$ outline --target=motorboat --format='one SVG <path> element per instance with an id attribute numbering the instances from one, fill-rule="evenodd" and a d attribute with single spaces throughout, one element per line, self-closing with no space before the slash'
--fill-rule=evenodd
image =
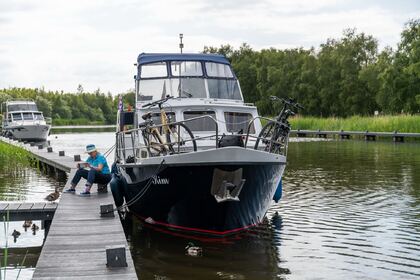
<path id="1" fill-rule="evenodd" d="M 124 206 L 146 223 L 170 229 L 219 236 L 229 235 L 260 224 L 273 201 L 281 198 L 281 180 L 286 164 L 287 146 L 290 127 L 282 122 L 283 137 L 276 142 L 280 149 L 267 149 L 273 145 L 273 138 L 266 133 L 262 123 L 281 123 L 277 120 L 266 119 L 258 114 L 257 107 L 244 101 L 239 82 L 228 60 L 224 56 L 216 54 L 181 54 L 143 53 L 138 56 L 135 80 L 136 102 L 134 110 L 129 111 L 119 110 L 116 138 L 115 163 L 115 174 L 111 187 L 115 196 L 123 196 L 125 200 Z"/>
<path id="2" fill-rule="evenodd" d="M 2 136 L 24 141 L 46 141 L 51 128 L 50 121 L 43 116 L 43 113 L 38 110 L 36 103 L 32 100 L 8 100 L 2 104 L 1 109 L 3 114 L 2 127 Z"/>

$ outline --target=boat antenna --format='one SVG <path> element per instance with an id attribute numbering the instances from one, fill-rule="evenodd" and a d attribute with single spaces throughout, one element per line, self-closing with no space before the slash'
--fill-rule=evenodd
<path id="1" fill-rule="evenodd" d="M 181 33 L 179 34 L 180 42 L 179 46 L 180 48 L 180 52 L 182 55 L 183 51 L 184 45 L 182 41 L 183 37 L 183 34 Z"/>
<path id="2" fill-rule="evenodd" d="M 180 98 L 182 95 L 182 87 L 181 70 L 181 62 L 179 65 L 179 82 L 178 89 L 179 91 L 178 94 Z M 184 45 L 182 41 L 183 37 L 183 35 L 181 32 L 179 35 L 180 40 L 179 49 L 180 47 L 180 51 L 181 55 L 183 53 L 183 49 Z"/>

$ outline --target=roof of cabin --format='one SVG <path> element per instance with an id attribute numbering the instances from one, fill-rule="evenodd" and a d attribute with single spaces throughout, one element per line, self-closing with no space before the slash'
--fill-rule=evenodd
<path id="1" fill-rule="evenodd" d="M 172 61 L 203 61 L 221 63 L 226 64 L 230 64 L 226 57 L 222 55 L 216 54 L 197 54 L 187 53 L 183 54 L 177 53 L 141 53 L 138 57 L 137 61 L 139 66 L 140 65 L 157 62 Z"/>

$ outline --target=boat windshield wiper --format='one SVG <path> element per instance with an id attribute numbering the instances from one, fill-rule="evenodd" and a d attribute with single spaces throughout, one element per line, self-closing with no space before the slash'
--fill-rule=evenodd
<path id="1" fill-rule="evenodd" d="M 194 96 L 192 94 L 184 90 L 182 90 L 181 93 L 181 95 L 184 95 L 189 98 L 192 98 Z"/>

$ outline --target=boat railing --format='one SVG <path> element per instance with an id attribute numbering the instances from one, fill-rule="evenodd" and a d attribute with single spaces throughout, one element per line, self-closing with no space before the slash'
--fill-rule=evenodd
<path id="1" fill-rule="evenodd" d="M 243 134 L 244 139 L 245 137 L 244 146 L 247 147 L 250 139 L 254 139 L 255 143 L 253 148 L 266 151 L 270 153 L 280 154 L 287 156 L 287 151 L 289 136 L 290 128 L 289 124 L 284 123 L 277 120 L 261 116 L 257 116 L 249 121 L 246 134 Z M 262 130 L 258 135 L 251 134 L 250 132 L 253 125 L 256 120 L 264 120 L 268 123 L 275 123 L 279 127 L 287 128 L 287 131 L 281 135 L 283 137 L 278 137 L 274 138 L 269 135 L 263 136 Z"/>
<path id="2" fill-rule="evenodd" d="M 116 158 L 127 163 L 136 163 L 141 158 L 154 157 L 164 155 L 161 153 L 155 153 L 151 152 L 152 148 L 160 147 L 162 150 L 167 149 L 169 145 L 173 147 L 175 154 L 180 153 L 180 147 L 197 140 L 210 140 L 215 142 L 214 147 L 219 149 L 219 143 L 220 137 L 218 123 L 216 119 L 208 115 L 204 115 L 180 121 L 168 123 L 167 125 L 160 124 L 120 131 L 116 133 Z M 288 143 L 289 129 L 280 137 L 275 139 L 270 136 L 264 137 L 259 134 L 252 133 L 253 123 L 257 120 L 263 120 L 275 123 L 281 127 L 289 128 L 289 125 L 276 120 L 261 116 L 257 116 L 250 120 L 247 127 L 246 133 L 242 134 L 234 134 L 244 140 L 244 147 L 247 148 L 262 150 L 272 153 L 286 155 Z M 187 123 L 204 118 L 208 118 L 215 123 L 214 133 L 196 137 L 194 136 L 190 139 L 184 137 L 180 132 L 181 124 L 188 126 Z M 177 139 L 171 140 L 171 144 L 165 142 L 159 143 L 154 142 L 147 145 L 144 142 L 144 130 L 156 128 L 164 130 L 165 125 L 174 129 L 179 133 L 176 134 Z M 188 152 L 193 152 L 191 146 Z M 251 144 L 249 148 L 247 144 Z M 184 148 L 182 152 L 186 152 Z"/>
<path id="3" fill-rule="evenodd" d="M 163 153 L 154 153 L 150 151 L 158 146 L 163 150 L 167 150 L 170 145 L 172 148 L 172 154 L 181 153 L 181 147 L 181 146 L 186 147 L 186 143 L 191 143 L 190 151 L 193 151 L 193 141 L 208 139 L 215 141 L 215 146 L 218 147 L 219 133 L 219 127 L 216 119 L 208 115 L 204 115 L 180 121 L 171 122 L 167 124 L 162 124 L 150 125 L 143 127 L 122 131 L 116 132 L 116 141 L 117 145 L 116 150 L 116 158 L 127 163 L 136 163 L 139 157 L 142 158 L 161 156 Z M 184 125 L 188 127 L 188 123 L 205 118 L 209 119 L 215 124 L 214 134 L 196 137 L 185 138 L 185 133 L 181 133 L 181 126 Z M 175 135 L 176 139 L 171 139 L 170 143 L 163 142 L 161 143 L 157 142 L 149 143 L 147 146 L 144 142 L 144 135 L 146 129 L 150 131 L 151 129 L 165 130 L 165 127 L 169 127 L 171 130 L 177 132 L 171 135 Z M 164 135 L 159 135 L 165 140 Z M 129 143 L 126 142 L 128 137 Z M 182 149 L 183 153 L 186 149 Z"/>

